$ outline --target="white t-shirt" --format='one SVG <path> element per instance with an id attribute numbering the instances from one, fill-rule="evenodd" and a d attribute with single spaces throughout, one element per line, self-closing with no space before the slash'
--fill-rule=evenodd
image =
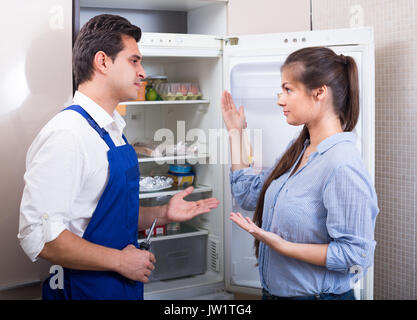
<path id="1" fill-rule="evenodd" d="M 24 176 L 25 185 L 21 202 L 18 238 L 23 249 L 32 261 L 36 261 L 45 244 L 57 238 L 61 232 L 66 229 L 82 237 L 107 183 L 108 177 L 108 164 L 107 153 L 109 149 L 105 142 L 80 114 L 71 110 L 67 110 L 56 115 L 45 125 L 33 142 L 28 151 L 26 161 L 26 172 Z M 85 95 L 77 90 L 73 99 L 73 104 L 80 105 L 96 121 L 99 126 L 107 131 L 117 147 L 126 144 L 121 136 L 126 123 L 116 110 L 112 117 L 101 107 Z"/>

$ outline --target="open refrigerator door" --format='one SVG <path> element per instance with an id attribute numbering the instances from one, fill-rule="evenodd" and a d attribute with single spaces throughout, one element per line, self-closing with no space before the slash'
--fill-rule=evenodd
<path id="1" fill-rule="evenodd" d="M 281 109 L 277 104 L 277 95 L 281 90 L 281 74 L 280 69 L 289 54 L 303 47 L 318 46 L 328 46 L 338 54 L 350 55 L 356 60 L 359 71 L 361 113 L 354 132 L 358 136 L 357 147 L 373 180 L 375 163 L 374 146 L 374 103 L 374 50 L 372 29 L 366 27 L 360 29 L 347 29 L 243 36 L 226 39 L 223 53 L 224 63 L 224 89 L 230 91 L 236 106 L 244 106 L 249 139 L 253 149 L 253 169 L 255 173 L 273 166 L 282 154 L 291 140 L 297 137 L 301 127 L 295 127 L 287 124 Z M 224 167 L 225 189 L 229 188 L 225 195 L 225 273 L 227 290 L 238 292 L 250 292 L 259 294 L 261 286 L 255 254 L 253 237 L 229 221 L 229 212 L 239 212 L 252 219 L 254 212 L 245 211 L 234 200 L 230 192 L 230 164 Z M 371 266 L 366 274 L 355 286 L 355 295 L 357 299 L 372 299 L 373 277 L 373 270 Z"/>

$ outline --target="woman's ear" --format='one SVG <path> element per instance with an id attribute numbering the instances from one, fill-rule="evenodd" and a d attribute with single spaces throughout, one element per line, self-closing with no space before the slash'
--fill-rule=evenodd
<path id="1" fill-rule="evenodd" d="M 323 86 L 313 90 L 313 96 L 315 100 L 322 101 L 327 97 L 328 93 L 328 87 L 325 85 L 323 85 Z"/>

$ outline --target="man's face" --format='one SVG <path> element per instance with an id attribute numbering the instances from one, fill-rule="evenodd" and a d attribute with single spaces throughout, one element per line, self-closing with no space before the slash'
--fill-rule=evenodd
<path id="1" fill-rule="evenodd" d="M 122 36 L 122 40 L 124 47 L 124 49 L 118 53 L 113 63 L 109 73 L 109 79 L 114 96 L 118 98 L 119 101 L 123 101 L 136 100 L 138 93 L 140 80 L 146 78 L 146 74 L 141 63 L 142 59 L 142 55 L 139 51 L 138 46 L 134 38 L 127 36 Z"/>

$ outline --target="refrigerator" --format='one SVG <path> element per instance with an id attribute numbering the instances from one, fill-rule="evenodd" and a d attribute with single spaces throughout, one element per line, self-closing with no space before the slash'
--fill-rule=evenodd
<path id="1" fill-rule="evenodd" d="M 178 157 L 150 159 L 138 159 L 142 175 L 164 173 L 169 163 L 192 163 L 195 174 L 194 191 L 189 200 L 216 197 L 220 202 L 219 207 L 188 222 L 198 231 L 176 235 L 174 240 L 189 243 L 193 237 L 205 237 L 203 262 L 205 267 L 201 274 L 145 283 L 145 299 L 232 299 L 232 292 L 260 294 L 260 284 L 253 245 L 253 238 L 233 225 L 228 218 L 230 211 L 239 211 L 248 216 L 254 215 L 238 207 L 231 195 L 229 179 L 230 161 L 228 139 L 221 115 L 220 101 L 223 90 L 230 90 L 237 106 L 244 105 L 250 140 L 255 152 L 255 167 L 259 170 L 269 168 L 300 129 L 287 125 L 281 109 L 276 104 L 281 85 L 280 67 L 290 52 L 306 46 L 327 46 L 340 53 L 354 57 L 359 67 L 361 114 L 356 130 L 359 150 L 370 174 L 374 179 L 374 49 L 372 29 L 366 28 L 239 36 L 212 33 L 217 27 L 204 28 L 195 21 L 210 24 L 211 14 L 216 16 L 216 22 L 223 23 L 224 10 L 196 8 L 189 16 L 195 26 L 192 31 L 205 34 L 144 33 L 138 45 L 143 57 L 143 65 L 148 76 L 159 75 L 167 76 L 169 82 L 191 82 L 199 85 L 202 96 L 200 100 L 150 101 L 124 101 L 118 108 L 126 122 L 125 134 L 130 143 L 148 139 L 176 142 L 198 142 L 200 155 L 189 159 Z M 9 47 L 1 49 L 2 76 L 1 87 L 0 131 L 8 138 L 2 140 L 1 197 L 0 233 L 2 238 L 1 254 L 9 259 L 1 261 L 0 290 L 38 283 L 48 275 L 50 264 L 40 261 L 34 264 L 25 256 L 17 241 L 19 208 L 23 185 L 26 152 L 30 144 L 43 125 L 66 105 L 70 103 L 72 95 L 71 48 L 74 33 L 72 20 L 81 13 L 68 1 L 52 1 L 43 0 L 29 8 L 25 0 L 8 4 L 7 17 L 2 10 L 2 20 L 16 25 L 13 16 L 22 14 L 20 8 L 25 5 L 28 23 L 18 29 L 23 41 L 15 43 L 16 32 L 9 34 Z M 157 205 L 165 202 L 178 191 L 172 189 L 139 194 L 141 205 Z M 356 289 L 357 298 L 372 299 L 373 273 L 371 268 Z M 137 8 L 140 4 L 130 1 L 123 1 L 128 4 L 120 11 L 121 16 L 130 8 Z M 152 241 L 165 241 L 168 247 L 173 238 L 161 236 Z M 97 1 L 85 0 L 85 5 L 90 7 L 97 5 Z M 103 5 L 111 8 L 113 1 L 107 0 Z M 155 1 L 161 7 L 170 1 Z M 143 1 L 152 9 L 153 1 Z M 187 6 L 200 1 L 187 1 Z"/>
<path id="2" fill-rule="evenodd" d="M 138 45 L 143 55 L 143 63 L 148 75 L 163 75 L 168 77 L 168 82 L 179 83 L 190 82 L 199 84 L 202 94 L 202 100 L 125 102 L 126 135 L 131 142 L 149 139 L 160 141 L 171 139 L 176 143 L 183 141 L 198 143 L 208 154 L 208 158 L 190 159 L 194 161 L 193 169 L 195 173 L 195 196 L 206 197 L 213 196 L 220 200 L 220 206 L 212 212 L 196 218 L 188 223 L 207 233 L 207 271 L 201 275 L 145 284 L 145 299 L 195 299 L 199 296 L 216 297 L 221 291 L 259 294 L 261 288 L 253 244 L 253 237 L 230 222 L 228 213 L 238 211 L 251 218 L 254 214 L 239 207 L 231 195 L 229 176 L 230 168 L 230 155 L 228 137 L 221 115 L 220 100 L 223 89 L 230 91 L 237 107 L 244 105 L 248 129 L 248 136 L 254 152 L 254 168 L 259 171 L 271 167 L 291 140 L 296 137 L 301 128 L 288 125 L 282 112 L 282 108 L 277 105 L 277 95 L 280 91 L 281 79 L 280 68 L 289 54 L 302 47 L 313 46 L 328 46 L 337 53 L 352 56 L 358 65 L 359 72 L 361 113 L 355 132 L 358 136 L 357 146 L 370 174 L 374 177 L 374 59 L 373 30 L 369 28 L 318 31 L 226 37 L 209 35 L 155 33 L 144 33 Z M 371 268 L 355 288 L 355 294 L 358 299 L 372 299 L 372 272 Z M 165 165 L 169 162 L 159 158 L 152 165 L 148 159 L 140 161 L 142 175 L 166 173 Z M 142 201 L 151 198 L 157 199 L 164 196 L 163 190 L 152 195 L 142 194 Z M 185 240 L 190 235 L 184 234 Z"/>

